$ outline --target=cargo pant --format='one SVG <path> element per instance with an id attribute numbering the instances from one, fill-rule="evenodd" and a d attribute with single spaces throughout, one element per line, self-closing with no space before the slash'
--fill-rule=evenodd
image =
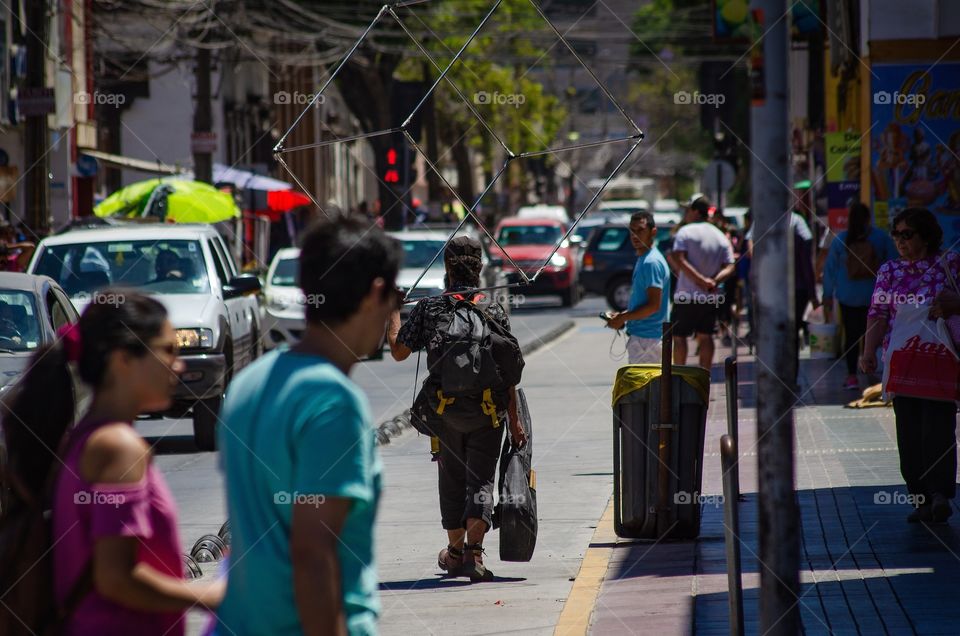
<path id="1" fill-rule="evenodd" d="M 494 499 L 493 492 L 497 464 L 502 444 L 505 421 L 499 427 L 485 426 L 471 432 L 460 432 L 448 426 L 442 426 L 439 435 L 439 493 L 442 527 L 447 530 L 466 528 L 466 518 L 481 518 L 491 528 Z"/>

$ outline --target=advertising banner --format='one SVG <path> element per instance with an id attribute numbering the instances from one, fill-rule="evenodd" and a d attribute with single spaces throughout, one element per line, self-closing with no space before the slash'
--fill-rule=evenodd
<path id="1" fill-rule="evenodd" d="M 871 190 L 875 220 L 878 227 L 889 230 L 889 223 L 898 212 L 908 207 L 925 207 L 936 215 L 944 232 L 944 246 L 960 251 L 960 63 L 919 63 L 915 64 L 875 64 L 872 68 Z"/>
<path id="2" fill-rule="evenodd" d="M 826 173 L 829 227 L 834 232 L 845 230 L 847 223 L 847 211 L 851 202 L 860 200 L 860 169 L 861 135 L 856 132 L 837 132 L 825 134 L 826 156 L 827 169 Z"/>

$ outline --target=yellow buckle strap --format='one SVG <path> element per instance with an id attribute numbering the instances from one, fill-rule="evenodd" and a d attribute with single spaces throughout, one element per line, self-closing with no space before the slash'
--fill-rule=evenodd
<path id="1" fill-rule="evenodd" d="M 435 436 L 431 436 L 430 440 L 431 448 L 431 454 L 438 454 L 440 451 L 440 444 L 439 437 Z"/>
<path id="2" fill-rule="evenodd" d="M 493 403 L 491 389 L 488 388 L 484 390 L 481 403 L 481 408 L 483 413 L 491 417 L 492 425 L 494 428 L 498 428 L 500 424 L 495 404 Z"/>
<path id="3" fill-rule="evenodd" d="M 456 398 L 445 398 L 443 395 L 442 390 L 438 389 L 437 394 L 439 400 L 439 404 L 436 410 L 437 414 L 442 416 L 445 410 L 446 406 L 454 403 Z"/>

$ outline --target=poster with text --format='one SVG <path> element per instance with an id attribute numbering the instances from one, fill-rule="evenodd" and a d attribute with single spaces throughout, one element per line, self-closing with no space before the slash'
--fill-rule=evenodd
<path id="1" fill-rule="evenodd" d="M 860 169 L 861 135 L 856 132 L 825 133 L 826 157 L 826 183 L 829 226 L 832 231 L 838 232 L 846 229 L 848 208 L 851 203 L 860 200 Z"/>
<path id="2" fill-rule="evenodd" d="M 943 229 L 945 247 L 960 251 L 960 63 L 931 63 L 925 64 L 877 64 L 872 67 L 871 187 L 874 216 L 878 227 L 889 229 L 889 223 L 898 212 L 909 207 L 925 207 L 936 215 Z"/>

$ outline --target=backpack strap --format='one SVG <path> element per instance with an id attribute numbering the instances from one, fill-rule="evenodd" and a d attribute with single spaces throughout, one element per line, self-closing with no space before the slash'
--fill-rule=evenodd
<path id="1" fill-rule="evenodd" d="M 439 415 L 442 416 L 447 406 L 451 405 L 455 402 L 456 398 L 454 397 L 448 398 L 444 397 L 443 393 L 441 389 L 437 389 L 437 396 L 439 400 L 439 404 L 435 412 Z"/>
<path id="2" fill-rule="evenodd" d="M 496 408 L 492 398 L 492 390 L 488 388 L 482 393 L 481 408 L 483 413 L 491 417 L 493 428 L 499 428 L 500 423 Z"/>

